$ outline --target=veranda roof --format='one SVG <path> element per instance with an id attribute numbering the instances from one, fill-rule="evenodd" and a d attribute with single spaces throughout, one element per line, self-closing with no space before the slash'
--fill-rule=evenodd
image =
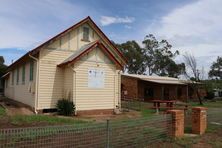
<path id="1" fill-rule="evenodd" d="M 183 85 L 188 85 L 185 82 L 176 78 L 169 77 L 155 76 L 140 75 L 134 74 L 122 74 L 122 76 L 125 76 L 134 78 L 149 82 L 161 84 L 168 84 Z"/>

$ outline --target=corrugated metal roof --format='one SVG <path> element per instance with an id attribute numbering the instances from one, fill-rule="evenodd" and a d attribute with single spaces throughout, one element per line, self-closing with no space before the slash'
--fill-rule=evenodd
<path id="1" fill-rule="evenodd" d="M 10 73 L 8 72 L 1 77 L 2 78 L 9 76 Z"/>
<path id="2" fill-rule="evenodd" d="M 136 78 L 141 80 L 155 83 L 164 84 L 172 84 L 183 85 L 187 85 L 187 84 L 183 82 L 183 81 L 176 78 L 169 77 L 153 76 L 142 75 L 132 74 L 123 74 L 121 75 L 126 76 Z"/>

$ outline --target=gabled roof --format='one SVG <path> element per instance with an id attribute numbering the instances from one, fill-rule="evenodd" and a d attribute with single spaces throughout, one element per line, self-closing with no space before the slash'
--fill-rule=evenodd
<path id="1" fill-rule="evenodd" d="M 169 77 L 155 76 L 140 75 L 134 74 L 121 74 L 124 76 L 130 77 L 138 79 L 145 81 L 156 83 L 161 84 L 169 84 L 184 85 L 188 85 L 185 82 L 176 78 Z"/>
<path id="2" fill-rule="evenodd" d="M 85 55 L 94 49 L 94 48 L 99 47 L 104 53 L 110 57 L 112 61 L 113 61 L 119 66 L 122 68 L 123 66 L 122 64 L 118 62 L 118 61 L 108 49 L 104 46 L 102 42 L 97 41 L 93 41 L 95 42 L 92 42 L 83 46 L 72 54 L 71 56 L 66 59 L 61 63 L 57 66 L 60 67 L 61 67 L 68 64 L 73 63 L 78 60 Z"/>
<path id="3" fill-rule="evenodd" d="M 125 57 L 123 55 L 116 47 L 108 38 L 94 22 L 89 16 L 79 22 L 70 27 L 62 32 L 53 37 L 47 41 L 43 43 L 35 48 L 28 52 L 16 61 L 9 66 L 8 65 L 7 71 L 8 71 L 13 67 L 29 57 L 29 55 L 34 55 L 38 53 L 41 49 L 42 47 L 58 38 L 62 36 L 66 33 L 72 30 L 73 29 L 74 29 L 87 22 L 90 22 L 97 30 L 107 41 L 117 52 L 118 54 L 123 60 L 125 62 L 127 61 Z"/>

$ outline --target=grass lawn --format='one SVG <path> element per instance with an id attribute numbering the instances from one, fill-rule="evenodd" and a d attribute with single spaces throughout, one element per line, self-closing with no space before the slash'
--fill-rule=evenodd
<path id="1" fill-rule="evenodd" d="M 53 125 L 70 124 L 79 124 L 88 123 L 91 121 L 85 121 L 78 119 L 77 119 L 74 117 L 65 117 L 46 115 L 20 115 L 8 116 L 4 108 L 0 106 L 0 123 L 1 121 L 0 127 L 7 127 L 8 124 L 10 126 L 8 127 L 27 126 L 49 125 Z"/>
<path id="2" fill-rule="evenodd" d="M 4 108 L 0 106 L 0 117 L 1 117 L 6 115 L 5 109 Z"/>
<path id="3" fill-rule="evenodd" d="M 156 111 L 153 109 L 141 109 L 141 113 L 142 117 L 149 117 L 155 115 Z"/>
<path id="4" fill-rule="evenodd" d="M 199 102 L 189 102 L 189 105 L 194 106 L 201 106 L 209 108 L 222 108 L 222 101 L 207 101 L 203 102 L 203 105 L 200 105 Z"/>
<path id="5" fill-rule="evenodd" d="M 12 116 L 10 119 L 12 124 L 16 125 L 29 124 L 43 122 L 49 124 L 77 124 L 86 123 L 86 121 L 79 120 L 77 119 L 58 117 L 54 116 L 40 115 L 15 115 L 17 116 Z"/>

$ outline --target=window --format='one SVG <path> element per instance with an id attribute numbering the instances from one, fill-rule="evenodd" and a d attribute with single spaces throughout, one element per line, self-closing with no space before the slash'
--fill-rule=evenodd
<path id="1" fill-rule="evenodd" d="M 30 61 L 30 77 L 29 75 L 30 81 L 33 81 L 33 76 L 34 66 L 34 62 L 32 61 Z"/>
<path id="2" fill-rule="evenodd" d="M 83 27 L 83 40 L 85 41 L 89 41 L 89 28 L 87 27 Z"/>
<path id="3" fill-rule="evenodd" d="M 25 84 L 25 63 L 22 67 L 22 84 Z"/>
<path id="4" fill-rule="evenodd" d="M 19 82 L 19 68 L 17 68 L 17 76 L 16 83 L 18 86 Z"/>
<path id="5" fill-rule="evenodd" d="M 11 78 L 11 84 L 14 85 L 14 71 L 12 71 L 12 77 L 11 75 L 12 80 Z"/>
<path id="6" fill-rule="evenodd" d="M 170 97 L 169 99 L 170 95 L 169 97 L 170 93 L 170 92 L 169 88 L 164 88 L 164 98 L 162 99 L 166 100 L 170 100 Z"/>
<path id="7" fill-rule="evenodd" d="M 9 87 L 8 86 L 8 80 L 6 78 L 5 83 L 5 88 Z"/>
<path id="8" fill-rule="evenodd" d="M 182 88 L 180 86 L 177 90 L 177 94 L 179 98 L 180 97 L 182 96 Z"/>
<path id="9" fill-rule="evenodd" d="M 150 87 L 151 88 L 145 88 L 144 93 L 145 93 L 144 97 L 145 95 L 145 98 L 153 98 L 154 96 L 154 89 Z"/>

